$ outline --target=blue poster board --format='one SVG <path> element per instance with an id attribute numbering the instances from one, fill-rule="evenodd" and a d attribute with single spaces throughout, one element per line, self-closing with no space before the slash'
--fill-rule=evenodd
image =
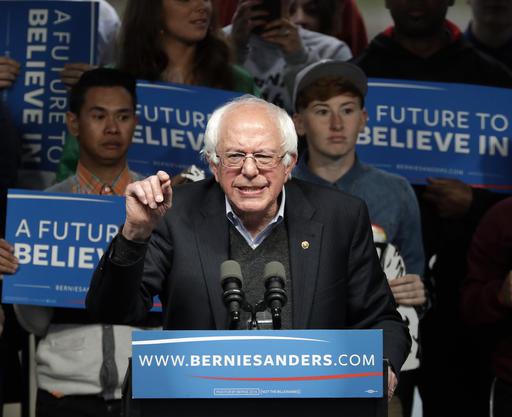
<path id="1" fill-rule="evenodd" d="M 111 241 L 116 235 L 125 219 L 125 198 L 120 196 L 107 196 L 45 192 L 15 189 L 10 189 L 8 194 L 6 238 L 15 248 L 14 255 L 19 259 L 19 267 L 15 275 L 4 275 L 2 301 L 6 303 L 36 305 L 52 307 L 85 308 L 85 299 L 94 269 Z M 152 311 L 161 311 L 161 301 L 155 297 Z"/>
<path id="2" fill-rule="evenodd" d="M 457 178 L 473 186 L 512 191 L 511 139 L 512 135 L 512 90 L 471 85 L 379 79 L 370 79 L 366 105 L 369 115 L 368 126 L 358 139 L 357 152 L 362 161 L 380 168 L 403 176 L 413 183 L 424 184 L 429 177 Z"/>
<path id="3" fill-rule="evenodd" d="M 133 398 L 368 398 L 378 398 L 383 396 L 382 330 L 290 330 L 281 331 L 134 331 L 132 338 L 132 378 Z"/>
<path id="4" fill-rule="evenodd" d="M 3 277 L 3 302 L 58 307 L 84 308 L 85 297 L 93 271 L 112 238 L 116 235 L 121 224 L 124 220 L 125 208 L 124 198 L 116 196 L 98 196 L 56 193 L 10 189 L 8 196 L 6 240 L 14 246 L 19 263 L 18 271 L 13 275 Z"/>
<path id="5" fill-rule="evenodd" d="M 176 175 L 193 164 L 207 171 L 207 165 L 200 155 L 200 151 L 203 147 L 205 127 L 212 112 L 217 108 L 234 98 L 240 96 L 240 93 L 203 87 L 166 83 L 152 83 L 144 81 L 139 81 L 137 87 L 138 104 L 137 111 L 139 118 L 139 122 L 134 135 L 133 143 L 128 154 L 128 161 L 131 169 L 145 175 L 152 175 L 159 170 L 164 170 L 172 175 Z"/>
<path id="6" fill-rule="evenodd" d="M 12 87 L 3 91 L 2 94 L 23 137 L 22 148 L 22 169 L 44 172 L 54 172 L 60 159 L 66 134 L 65 114 L 68 109 L 67 90 L 60 80 L 59 73 L 68 62 L 96 63 L 98 14 L 99 3 L 83 1 L 9 1 L 1 0 L 0 5 L 0 55 L 11 57 L 21 64 L 21 71 Z"/>

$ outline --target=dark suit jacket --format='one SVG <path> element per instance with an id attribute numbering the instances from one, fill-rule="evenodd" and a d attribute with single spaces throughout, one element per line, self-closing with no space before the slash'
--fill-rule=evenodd
<path id="1" fill-rule="evenodd" d="M 391 362 L 395 370 L 399 370 L 409 350 L 409 333 L 396 311 L 393 297 L 379 263 L 374 246 L 366 207 L 362 201 L 341 192 L 291 179 L 286 185 L 285 220 L 288 232 L 292 285 L 293 327 L 297 329 L 329 329 L 384 328 L 384 354 Z M 98 319 L 129 324 L 140 321 L 152 305 L 152 296 L 158 294 L 162 300 L 165 329 L 226 329 L 227 319 L 219 278 L 220 264 L 229 257 L 229 227 L 225 212 L 225 196 L 214 179 L 175 188 L 172 208 L 153 232 L 148 244 L 146 255 L 127 265 L 116 265 L 111 258 L 116 246 L 115 240 L 95 271 L 87 298 L 87 308 Z"/>

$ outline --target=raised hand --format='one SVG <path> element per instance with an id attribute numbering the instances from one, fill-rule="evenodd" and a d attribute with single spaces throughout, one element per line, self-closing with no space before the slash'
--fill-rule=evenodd
<path id="1" fill-rule="evenodd" d="M 231 40 L 236 48 L 245 48 L 251 33 L 256 27 L 264 25 L 266 21 L 267 12 L 253 8 L 262 2 L 258 0 L 241 0 L 239 3 L 232 19 Z"/>
<path id="2" fill-rule="evenodd" d="M 126 202 L 126 219 L 122 231 L 123 236 L 128 240 L 143 241 L 149 237 L 158 222 L 172 206 L 172 195 L 171 178 L 165 171 L 158 171 L 155 175 L 148 177 L 143 180 L 132 183 L 127 187 L 125 192 Z"/>

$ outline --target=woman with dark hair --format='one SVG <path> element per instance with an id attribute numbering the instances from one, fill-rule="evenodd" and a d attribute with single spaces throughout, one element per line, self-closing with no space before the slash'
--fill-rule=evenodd
<path id="1" fill-rule="evenodd" d="M 198 85 L 260 95 L 252 78 L 244 69 L 231 64 L 230 49 L 222 38 L 223 34 L 216 26 L 211 0 L 128 0 L 123 19 L 118 62 L 117 67 L 140 79 Z M 63 180 L 75 171 L 78 158 L 78 146 L 76 140 L 68 138 L 65 145 L 57 174 L 57 181 Z M 83 64 L 67 64 L 61 75 L 63 81 L 70 86 L 77 82 L 82 73 L 91 68 Z"/>
<path id="2" fill-rule="evenodd" d="M 129 0 L 126 9 L 123 21 L 122 37 L 120 42 L 121 52 L 119 62 L 119 68 L 129 72 L 138 78 L 199 85 L 231 90 L 245 90 L 249 85 L 239 86 L 240 68 L 230 65 L 230 51 L 215 23 L 211 1 L 195 0 L 186 2 L 178 0 L 163 0 L 159 1 Z"/>

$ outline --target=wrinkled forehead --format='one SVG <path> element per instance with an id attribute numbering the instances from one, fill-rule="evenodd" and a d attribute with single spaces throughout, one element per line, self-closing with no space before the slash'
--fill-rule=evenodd
<path id="1" fill-rule="evenodd" d="M 263 146 L 278 150 L 281 146 L 282 140 L 277 117 L 265 107 L 257 104 L 243 104 L 236 106 L 226 112 L 220 122 L 219 131 L 220 134 L 217 148 L 225 148 L 226 146 L 253 147 Z"/>

